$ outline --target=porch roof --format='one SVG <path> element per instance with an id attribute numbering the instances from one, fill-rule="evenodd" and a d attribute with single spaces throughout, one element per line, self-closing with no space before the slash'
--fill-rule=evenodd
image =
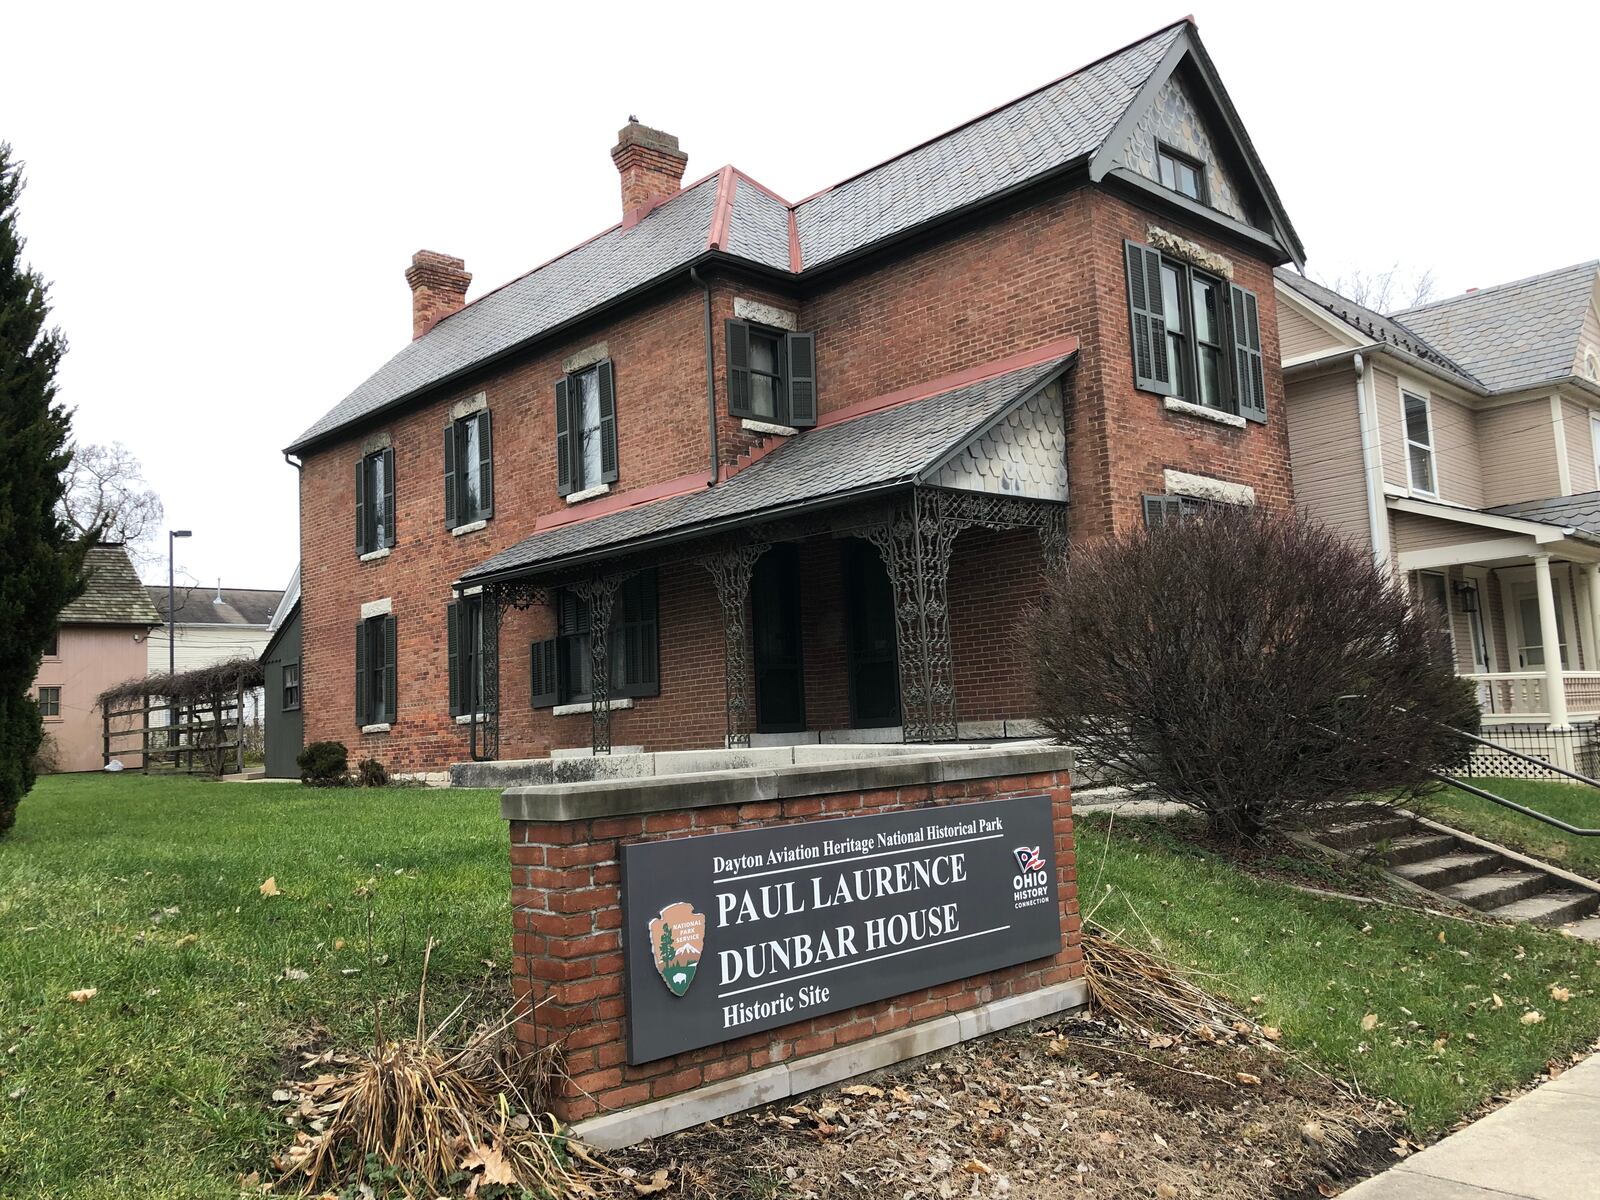
<path id="1" fill-rule="evenodd" d="M 1515 503 L 1489 508 L 1486 512 L 1569 528 L 1600 537 L 1600 490 L 1583 493 Z"/>
<path id="2" fill-rule="evenodd" d="M 887 396 L 824 418 L 817 428 L 789 437 L 708 488 L 703 476 L 686 482 L 684 491 L 662 495 L 659 489 L 644 489 L 637 504 L 605 511 L 587 519 L 573 519 L 531 535 L 464 573 L 459 582 L 468 585 L 496 578 L 536 575 L 670 541 L 681 540 L 899 489 L 931 475 L 955 453 L 1066 372 L 1077 354 L 1076 340 L 1069 339 L 1036 352 L 1022 365 L 996 363 L 990 374 L 909 399 Z"/>

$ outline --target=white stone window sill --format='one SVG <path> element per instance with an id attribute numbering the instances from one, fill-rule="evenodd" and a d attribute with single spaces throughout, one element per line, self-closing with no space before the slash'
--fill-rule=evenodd
<path id="1" fill-rule="evenodd" d="M 482 530 L 487 527 L 487 519 L 480 519 L 469 523 L 452 528 L 451 532 L 453 536 L 461 536 Z"/>
<path id="2" fill-rule="evenodd" d="M 456 725 L 468 725 L 472 723 L 474 719 L 473 714 L 460 714 L 454 718 Z M 481 724 L 487 722 L 487 716 L 483 713 L 477 713 L 476 718 L 477 722 Z"/>
<path id="3" fill-rule="evenodd" d="M 587 714 L 592 711 L 592 705 L 588 702 L 555 705 L 551 711 L 553 716 L 573 716 Z M 606 706 L 610 711 L 631 710 L 634 706 L 633 698 L 610 699 Z"/>
<path id="4" fill-rule="evenodd" d="M 566 504 L 571 505 L 576 504 L 611 493 L 611 487 L 610 483 L 603 483 L 565 496 Z"/>
<path id="5" fill-rule="evenodd" d="M 376 561 L 387 557 L 392 553 L 392 548 L 388 547 L 384 547 L 379 549 L 365 553 L 359 556 L 359 561 L 364 562 Z"/>
<path id="6" fill-rule="evenodd" d="M 744 418 L 741 422 L 742 429 L 749 432 L 777 436 L 795 436 L 799 431 L 797 427 Z"/>
<path id="7" fill-rule="evenodd" d="M 1234 428 L 1244 429 L 1247 423 L 1244 417 L 1238 415 L 1181 400 L 1173 397 L 1165 397 L 1163 401 L 1165 409 L 1171 412 L 1203 419 Z"/>
<path id="8" fill-rule="evenodd" d="M 387 722 L 364 725 L 361 729 L 362 734 L 379 734 L 391 732 L 391 724 Z"/>

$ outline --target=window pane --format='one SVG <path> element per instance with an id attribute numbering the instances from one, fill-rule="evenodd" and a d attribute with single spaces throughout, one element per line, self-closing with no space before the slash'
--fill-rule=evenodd
<path id="1" fill-rule="evenodd" d="M 776 421 L 780 419 L 781 385 L 779 373 L 781 359 L 778 340 L 770 334 L 752 331 L 750 339 L 751 409 L 759 418 Z"/>
<path id="2" fill-rule="evenodd" d="M 1222 407 L 1221 374 L 1221 358 L 1219 350 L 1213 346 L 1201 345 L 1197 347 L 1198 369 L 1198 402 L 1204 405 L 1218 408 Z"/>
<path id="3" fill-rule="evenodd" d="M 1406 430 L 1408 439 L 1426 446 L 1431 445 L 1428 424 L 1427 401 L 1407 393 L 1404 398 Z"/>
<path id="4" fill-rule="evenodd" d="M 576 377 L 579 390 L 578 431 L 581 447 L 581 478 L 576 481 L 580 488 L 595 485 L 602 477 L 600 423 L 600 400 L 597 370 L 591 369 Z"/>
<path id="5" fill-rule="evenodd" d="M 386 491 L 384 473 L 384 457 L 381 452 L 367 458 L 368 469 L 367 504 L 369 516 L 369 531 L 372 535 L 368 543 L 373 549 L 387 544 L 387 514 L 385 510 Z"/>
<path id="6" fill-rule="evenodd" d="M 480 427 L 478 420 L 474 417 L 456 423 L 457 433 L 456 437 L 458 474 L 461 482 L 460 511 L 474 517 L 480 510 L 480 464 L 481 450 Z"/>
<path id="7" fill-rule="evenodd" d="M 1414 489 L 1430 493 L 1434 491 L 1432 452 L 1426 446 L 1408 445 L 1411 476 L 1411 485 Z"/>
<path id="8" fill-rule="evenodd" d="M 1174 160 L 1165 154 L 1158 155 L 1160 181 L 1162 185 L 1170 189 L 1177 190 L 1177 186 L 1174 169 L 1175 165 Z"/>
<path id="9" fill-rule="evenodd" d="M 758 418 L 775 421 L 777 414 L 777 381 L 771 377 L 755 374 L 751 375 L 751 408 Z"/>
<path id="10" fill-rule="evenodd" d="M 1218 318 L 1218 287 L 1209 281 L 1195 278 L 1191 285 L 1193 305 L 1195 332 L 1198 341 L 1220 345 L 1220 322 Z"/>
<path id="11" fill-rule="evenodd" d="M 1176 175 L 1177 181 L 1175 190 L 1192 198 L 1199 199 L 1199 191 L 1198 174 L 1194 168 L 1187 163 L 1180 162 L 1176 163 Z"/>
<path id="12" fill-rule="evenodd" d="M 1165 312 L 1165 320 L 1168 330 L 1181 333 L 1184 329 L 1182 306 L 1180 302 L 1181 288 L 1180 276 L 1177 269 L 1163 263 L 1161 270 L 1163 304 Z"/>

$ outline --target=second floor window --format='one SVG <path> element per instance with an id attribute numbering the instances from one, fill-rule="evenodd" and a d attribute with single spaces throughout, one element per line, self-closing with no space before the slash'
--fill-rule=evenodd
<path id="1" fill-rule="evenodd" d="M 1430 407 L 1428 397 L 1402 390 L 1402 395 L 1407 457 L 1408 483 L 1410 490 L 1432 496 L 1437 494 L 1437 484 Z"/>
<path id="2" fill-rule="evenodd" d="M 446 528 L 452 529 L 488 519 L 493 515 L 493 480 L 490 412 L 484 410 L 453 421 L 446 427 L 444 437 L 445 519 Z"/>
<path id="3" fill-rule="evenodd" d="M 815 426 L 817 418 L 817 395 L 815 334 L 785 332 L 732 319 L 726 323 L 728 415 L 797 428 Z"/>
<path id="4" fill-rule="evenodd" d="M 1198 160 L 1162 144 L 1157 151 L 1158 171 L 1161 183 L 1164 187 L 1202 203 L 1207 203 L 1204 165 Z"/>
<path id="5" fill-rule="evenodd" d="M 59 718 L 61 714 L 61 689 L 57 687 L 39 687 L 37 702 L 41 717 L 48 718 Z"/>
<path id="6" fill-rule="evenodd" d="M 611 699 L 659 695 L 658 630 L 656 575 L 652 569 L 633 576 L 620 586 L 614 596 L 608 642 L 608 694 Z M 592 698 L 592 643 L 589 604 L 573 591 L 564 589 L 556 594 L 557 636 L 532 644 L 532 703 L 534 707 L 587 702 Z"/>
<path id="7" fill-rule="evenodd" d="M 355 497 L 356 541 L 358 555 L 393 547 L 396 543 L 395 524 L 394 454 L 391 447 L 365 455 L 357 464 Z"/>
<path id="8" fill-rule="evenodd" d="M 284 663 L 282 670 L 282 687 L 281 710 L 288 711 L 299 709 L 301 705 L 300 663 Z"/>
<path id="9" fill-rule="evenodd" d="M 557 380 L 555 391 L 557 478 L 559 495 L 566 496 L 616 481 L 618 477 L 618 463 L 614 369 L 611 360 L 605 360 Z"/>
<path id="10" fill-rule="evenodd" d="M 381 615 L 361 620 L 356 628 L 355 681 L 357 725 L 392 724 L 397 711 L 397 644 L 395 618 L 391 615 Z"/>

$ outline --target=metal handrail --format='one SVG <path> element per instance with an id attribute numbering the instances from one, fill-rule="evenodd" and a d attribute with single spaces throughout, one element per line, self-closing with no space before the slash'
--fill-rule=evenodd
<path id="1" fill-rule="evenodd" d="M 1600 837 L 1600 828 L 1577 827 L 1554 817 L 1509 800 L 1503 797 L 1430 768 L 1428 773 L 1464 791 L 1573 835 L 1584 837 Z M 1545 760 L 1460 729 L 1435 722 L 1442 728 L 1449 729 L 1460 737 L 1565 776 L 1595 789 L 1600 789 L 1600 781 Z"/>

